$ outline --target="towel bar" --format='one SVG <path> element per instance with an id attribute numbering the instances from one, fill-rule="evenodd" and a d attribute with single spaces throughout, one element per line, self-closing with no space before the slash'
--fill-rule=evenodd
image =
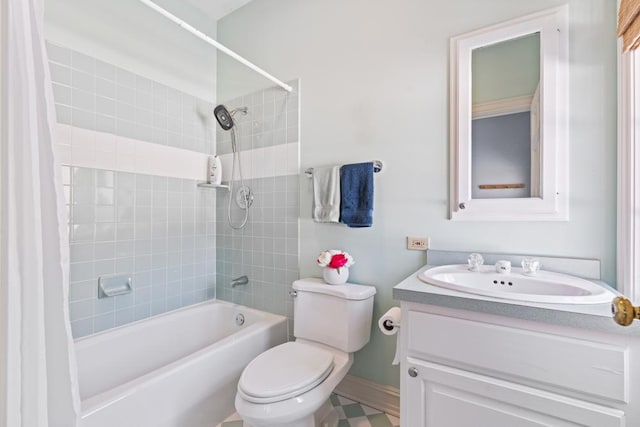
<path id="1" fill-rule="evenodd" d="M 374 168 L 374 172 L 377 173 L 381 171 L 383 167 L 383 163 L 382 162 L 378 160 L 374 160 L 373 162 Z M 313 168 L 309 168 L 305 170 L 305 173 L 308 178 L 311 178 L 313 175 Z"/>

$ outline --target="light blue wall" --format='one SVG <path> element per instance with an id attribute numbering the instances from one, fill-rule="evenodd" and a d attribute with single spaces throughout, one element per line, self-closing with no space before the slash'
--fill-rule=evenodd
<path id="1" fill-rule="evenodd" d="M 301 176 L 300 276 L 320 276 L 314 259 L 323 248 L 343 248 L 353 255 L 357 264 L 350 270 L 353 282 L 376 285 L 375 317 L 397 303 L 391 297 L 392 287 L 425 263 L 424 253 L 405 250 L 405 236 L 430 236 L 432 248 L 467 251 L 508 252 L 596 258 L 602 260 L 603 278 L 612 284 L 615 276 L 616 112 L 616 3 L 609 0 L 570 0 L 570 198 L 571 220 L 567 222 L 477 223 L 448 221 L 449 185 L 449 148 L 448 115 L 449 37 L 567 2 L 560 0 L 459 0 L 339 1 L 257 0 L 218 22 L 218 36 L 221 41 L 284 80 L 300 77 L 303 89 L 301 100 L 301 170 L 313 166 L 378 159 L 384 162 L 384 171 L 376 175 L 374 227 L 369 229 L 350 229 L 340 226 L 314 223 L 311 219 L 311 191 L 307 179 Z M 385 384 L 399 384 L 399 371 L 390 365 L 395 341 L 374 330 L 371 343 L 357 354 L 351 373 Z M 236 65 L 220 59 L 218 81 L 225 87 L 239 75 Z M 261 79 L 248 79 L 242 83 L 245 89 L 265 87 Z"/>

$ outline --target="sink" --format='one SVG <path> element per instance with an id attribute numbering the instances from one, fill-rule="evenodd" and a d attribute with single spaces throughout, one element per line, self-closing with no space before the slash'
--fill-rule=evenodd
<path id="1" fill-rule="evenodd" d="M 468 265 L 447 265 L 427 269 L 418 274 L 419 279 L 429 284 L 461 292 L 511 300 L 539 303 L 576 304 L 589 304 L 610 303 L 616 294 L 607 288 L 596 283 L 576 277 L 563 274 L 545 271 L 540 271 L 534 276 L 528 276 L 524 275 L 521 268 L 512 268 L 510 273 L 504 274 L 496 272 L 494 266 L 481 266 L 478 271 L 470 271 Z"/>

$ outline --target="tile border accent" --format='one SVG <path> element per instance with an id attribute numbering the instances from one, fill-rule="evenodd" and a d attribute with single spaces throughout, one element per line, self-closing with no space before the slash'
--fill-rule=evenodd
<path id="1" fill-rule="evenodd" d="M 243 169 L 243 175 L 244 179 L 250 179 L 299 174 L 299 143 L 290 143 L 261 148 L 240 151 L 239 154 Z M 225 154 L 220 156 L 223 172 L 223 181 L 229 181 L 231 176 L 233 154 Z"/>
<path id="2" fill-rule="evenodd" d="M 60 163 L 64 165 L 117 171 L 205 181 L 208 155 L 189 150 L 162 145 L 64 124 L 57 124 L 57 143 Z M 299 143 L 290 143 L 240 152 L 243 169 L 243 177 L 247 179 L 298 174 Z M 231 174 L 232 154 L 221 155 L 223 167 L 223 180 L 228 180 Z"/>

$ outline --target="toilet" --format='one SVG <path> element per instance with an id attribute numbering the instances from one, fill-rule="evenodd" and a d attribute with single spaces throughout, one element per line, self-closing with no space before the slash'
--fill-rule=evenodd
<path id="1" fill-rule="evenodd" d="M 353 363 L 353 352 L 358 351 L 368 343 L 370 336 L 375 287 L 351 284 L 339 285 L 328 285 L 320 279 L 300 279 L 293 283 L 294 297 L 294 342 L 288 342 L 272 348 L 254 358 L 247 366 L 241 375 L 235 400 L 236 411 L 243 418 L 245 427 L 275 426 L 280 427 L 335 427 L 338 422 L 338 415 L 328 400 L 334 389 L 345 376 Z"/>

